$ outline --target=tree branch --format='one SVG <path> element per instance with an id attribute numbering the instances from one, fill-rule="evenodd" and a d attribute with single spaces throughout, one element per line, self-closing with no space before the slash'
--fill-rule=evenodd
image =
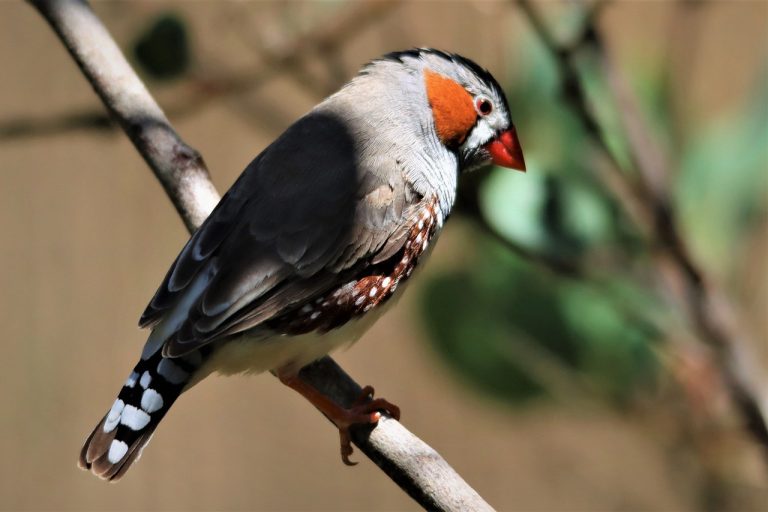
<path id="1" fill-rule="evenodd" d="M 116 119 L 162 184 L 189 230 L 194 231 L 205 219 L 219 199 L 204 163 L 198 152 L 186 144 L 173 129 L 164 114 L 135 73 L 99 19 L 84 0 L 29 0 L 56 32 L 112 116 Z M 425 509 L 445 511 L 488 511 L 493 510 L 436 452 L 395 420 L 385 416 L 375 428 L 357 428 L 352 433 L 354 443 L 396 483 Z M 300 377 L 343 405 L 350 405 L 362 390 L 331 358 L 326 357 L 300 371 Z"/>
<path id="2" fill-rule="evenodd" d="M 579 39 L 567 45 L 558 43 L 534 6 L 527 0 L 515 0 L 534 30 L 555 59 L 559 69 L 566 99 L 585 126 L 588 135 L 612 165 L 611 176 L 599 175 L 602 180 L 612 179 L 607 188 L 615 193 L 636 223 L 649 237 L 656 252 L 658 267 L 671 269 L 674 281 L 664 283 L 688 313 L 688 321 L 700 340 L 712 348 L 718 356 L 716 363 L 724 376 L 729 391 L 743 418 L 750 433 L 768 456 L 768 383 L 758 361 L 751 352 L 751 337 L 736 323 L 733 308 L 711 278 L 693 261 L 678 227 L 665 182 L 669 175 L 668 162 L 640 116 L 633 97 L 603 41 L 595 22 L 596 17 L 605 2 L 599 1 L 592 6 Z M 580 80 L 575 62 L 576 51 L 584 48 L 591 50 L 599 60 L 614 98 L 620 104 L 619 113 L 626 131 L 634 174 L 621 171 L 620 166 L 609 147 Z"/>

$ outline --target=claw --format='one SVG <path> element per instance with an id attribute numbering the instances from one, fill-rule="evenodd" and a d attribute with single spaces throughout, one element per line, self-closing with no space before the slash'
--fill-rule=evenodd
<path id="1" fill-rule="evenodd" d="M 375 425 L 381 418 L 381 411 L 384 411 L 396 420 L 400 420 L 400 408 L 382 398 L 373 399 L 374 391 L 373 386 L 366 386 L 362 389 L 360 394 L 349 408 L 341 407 L 313 387 L 305 383 L 294 374 L 284 374 L 278 371 L 277 375 L 283 383 L 300 393 L 328 417 L 339 429 L 341 458 L 345 465 L 352 466 L 358 464 L 348 459 L 353 452 L 350 433 L 350 428 L 354 425 Z"/>
<path id="2" fill-rule="evenodd" d="M 396 420 L 400 420 L 400 409 L 395 405 L 382 398 L 372 399 L 375 392 L 373 386 L 365 386 L 358 397 L 350 408 L 345 411 L 348 415 L 345 421 L 335 423 L 339 429 L 341 448 L 341 457 L 344 464 L 350 466 L 356 466 L 357 462 L 350 461 L 349 457 L 354 451 L 351 443 L 350 426 L 361 424 L 377 424 L 381 417 L 380 409 L 385 411 Z"/>
<path id="3" fill-rule="evenodd" d="M 368 400 L 373 398 L 375 391 L 373 387 L 369 385 L 367 385 L 362 388 L 360 393 L 353 403 L 352 407 L 354 407 L 365 404 Z"/>
<path id="4" fill-rule="evenodd" d="M 351 444 L 351 440 L 348 429 L 343 429 L 339 428 L 340 440 L 340 445 L 341 457 L 344 464 L 348 466 L 354 466 L 358 464 L 358 463 L 350 460 L 349 457 L 353 453 L 353 449 Z"/>

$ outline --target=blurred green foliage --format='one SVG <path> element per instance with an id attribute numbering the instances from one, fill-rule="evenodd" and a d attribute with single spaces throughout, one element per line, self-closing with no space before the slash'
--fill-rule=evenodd
<path id="1" fill-rule="evenodd" d="M 558 72 L 552 56 L 532 37 L 513 61 L 524 70 L 508 96 L 530 171 L 525 175 L 498 168 L 469 181 L 476 211 L 497 233 L 528 252 L 581 266 L 607 260 L 594 255 L 611 255 L 612 264 L 590 269 L 600 280 L 560 275 L 524 260 L 482 233 L 475 234 L 476 249 L 470 253 L 471 263 L 434 277 L 423 289 L 424 322 L 438 353 L 468 382 L 498 398 L 517 405 L 578 390 L 617 405 L 627 405 L 639 392 L 652 386 L 661 369 L 653 343 L 661 338 L 669 313 L 654 290 L 647 261 L 650 248 L 626 218 L 616 200 L 594 177 L 594 146 L 560 93 Z M 682 229 L 702 263 L 724 269 L 739 262 L 735 249 L 766 214 L 768 167 L 768 89 L 763 82 L 741 112 L 724 115 L 684 134 L 685 145 L 672 147 L 671 194 L 678 209 Z M 607 143 L 625 172 L 631 172 L 628 144 L 600 67 L 587 57 L 579 61 L 582 83 L 593 102 Z M 638 100 L 655 136 L 666 144 L 673 134 L 670 82 L 660 61 L 655 69 L 631 75 L 639 92 Z"/>
<path id="2" fill-rule="evenodd" d="M 184 74 L 189 67 L 191 58 L 188 32 L 184 19 L 172 13 L 166 13 L 152 19 L 138 37 L 133 46 L 135 58 L 140 67 L 153 78 L 160 80 L 167 80 L 177 78 Z"/>
<path id="3" fill-rule="evenodd" d="M 741 249 L 744 241 L 754 229 L 759 229 L 759 221 L 768 215 L 768 104 L 768 64 L 753 94 L 744 101 L 742 108 L 698 129 L 692 134 L 681 155 L 675 192 L 683 226 L 697 255 L 705 265 L 726 275 L 731 272 L 738 271 L 743 264 Z"/>
<path id="4" fill-rule="evenodd" d="M 485 240 L 478 249 L 473 266 L 436 277 L 424 289 L 423 304 L 427 328 L 438 351 L 465 379 L 497 397 L 515 403 L 525 403 L 531 399 L 576 391 L 561 388 L 578 385 L 620 404 L 633 393 L 636 385 L 651 382 L 656 370 L 651 344 L 655 334 L 650 326 L 626 315 L 617 305 L 587 284 L 578 281 L 559 279 L 520 260 L 498 244 Z"/>

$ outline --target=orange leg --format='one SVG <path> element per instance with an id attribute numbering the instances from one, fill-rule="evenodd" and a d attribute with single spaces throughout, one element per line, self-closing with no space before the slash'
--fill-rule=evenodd
<path id="1" fill-rule="evenodd" d="M 361 424 L 376 424 L 381 416 L 381 409 L 399 421 L 400 416 L 400 408 L 382 398 L 371 399 L 374 393 L 373 387 L 365 386 L 360 395 L 350 408 L 345 408 L 330 399 L 315 388 L 303 381 L 296 375 L 284 375 L 277 371 L 278 377 L 282 383 L 298 392 L 331 420 L 339 428 L 342 461 L 347 465 L 351 466 L 358 463 L 350 461 L 349 457 L 353 452 L 349 430 L 352 425 Z"/>

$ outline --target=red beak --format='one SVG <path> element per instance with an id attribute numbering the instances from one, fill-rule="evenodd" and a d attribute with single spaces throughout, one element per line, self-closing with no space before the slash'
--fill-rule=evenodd
<path id="1" fill-rule="evenodd" d="M 493 163 L 500 166 L 514 169 L 525 172 L 526 168 L 522 151 L 515 129 L 513 127 L 503 132 L 497 138 L 490 141 L 484 147 L 491 155 Z"/>

